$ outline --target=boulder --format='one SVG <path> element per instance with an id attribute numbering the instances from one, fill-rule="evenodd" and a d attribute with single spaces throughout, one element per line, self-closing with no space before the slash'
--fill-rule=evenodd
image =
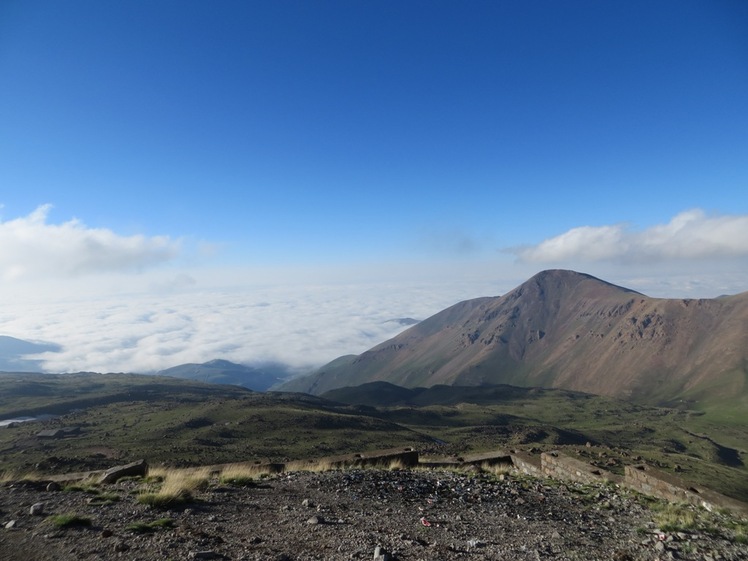
<path id="1" fill-rule="evenodd" d="M 374 550 L 373 561 L 393 561 L 392 555 L 379 545 L 377 545 Z"/>
<path id="2" fill-rule="evenodd" d="M 148 470 L 148 466 L 146 460 L 139 460 L 129 464 L 114 467 L 107 470 L 100 479 L 99 483 L 114 483 L 123 477 L 132 476 L 145 476 Z"/>
<path id="3" fill-rule="evenodd" d="M 41 502 L 37 502 L 39 503 L 35 503 L 31 506 L 29 511 L 30 515 L 35 516 L 43 515 L 44 513 L 45 507 L 45 503 Z"/>

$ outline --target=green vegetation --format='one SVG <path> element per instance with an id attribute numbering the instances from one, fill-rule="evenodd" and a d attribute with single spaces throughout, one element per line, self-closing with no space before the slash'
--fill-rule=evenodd
<path id="1" fill-rule="evenodd" d="M 67 493 L 74 492 L 80 492 L 88 494 L 93 496 L 88 500 L 88 504 L 95 505 L 108 505 L 120 500 L 120 496 L 116 493 L 112 492 L 106 492 L 100 488 L 99 484 L 88 481 L 83 481 L 76 483 L 68 484 L 63 487 L 62 491 Z"/>
<path id="2" fill-rule="evenodd" d="M 679 404 L 677 408 L 646 407 L 619 400 L 566 391 L 504 386 L 472 388 L 441 386 L 419 391 L 393 388 L 382 392 L 376 387 L 335 391 L 335 402 L 312 396 L 276 393 L 260 394 L 243 389 L 149 376 L 117 375 L 20 376 L 0 374 L 0 418 L 49 412 L 67 413 L 51 421 L 20 424 L 0 431 L 0 482 L 35 471 L 59 473 L 100 469 L 144 457 L 151 466 L 166 465 L 175 468 L 221 464 L 241 464 L 245 474 L 222 471 L 223 484 L 250 485 L 262 474 L 253 473 L 253 464 L 297 460 L 381 449 L 411 446 L 427 454 L 458 455 L 498 449 L 562 449 L 567 453 L 620 475 L 624 465 L 645 462 L 689 481 L 748 502 L 748 469 L 744 463 L 748 445 L 748 421 L 724 423 L 710 413 L 687 408 L 690 404 Z M 157 504 L 188 501 L 189 491 L 169 497 L 158 491 L 165 486 L 167 474 L 151 470 L 141 502 Z M 45 441 L 35 436 L 41 429 L 80 426 L 80 435 Z M 77 490 L 97 496 L 94 484 Z"/>
<path id="3" fill-rule="evenodd" d="M 50 523 L 59 528 L 79 527 L 86 526 L 91 526 L 92 522 L 90 518 L 85 517 L 75 514 L 60 514 L 51 516 L 48 519 Z"/>
<path id="4" fill-rule="evenodd" d="M 699 525 L 696 509 L 688 505 L 659 503 L 655 503 L 657 507 L 652 507 L 656 512 L 654 520 L 660 530 L 664 532 L 687 532 L 697 529 Z"/>
<path id="5" fill-rule="evenodd" d="M 62 490 L 65 492 L 81 492 L 89 494 L 97 495 L 101 493 L 101 490 L 98 485 L 93 483 L 87 482 L 81 482 L 69 484 L 64 486 Z"/>
<path id="6" fill-rule="evenodd" d="M 653 519 L 661 532 L 701 532 L 724 536 L 738 543 L 748 543 L 748 519 L 736 517 L 728 512 L 711 512 L 706 509 L 686 504 L 674 504 L 652 499 L 643 500 L 653 512 Z"/>
<path id="7" fill-rule="evenodd" d="M 143 534 L 146 533 L 152 533 L 158 530 L 172 528 L 174 525 L 174 520 L 169 518 L 162 518 L 148 523 L 140 522 L 129 524 L 125 529 L 130 532 Z"/>
<path id="8" fill-rule="evenodd" d="M 155 508 L 164 509 L 172 508 L 184 505 L 193 501 L 192 493 L 185 491 L 173 494 L 157 493 L 143 493 L 137 496 L 137 501 L 141 504 L 147 505 Z"/>

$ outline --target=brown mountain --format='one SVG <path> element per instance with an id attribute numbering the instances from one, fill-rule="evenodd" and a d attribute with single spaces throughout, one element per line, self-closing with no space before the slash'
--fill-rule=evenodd
<path id="1" fill-rule="evenodd" d="M 679 399 L 748 400 L 748 292 L 715 299 L 656 299 L 574 271 L 552 270 L 540 273 L 505 295 L 464 301 L 446 309 L 360 355 L 340 357 L 310 376 L 294 380 L 281 389 L 320 393 L 339 387 L 383 380 L 404 387 L 431 386 L 437 384 L 470 385 L 493 384 L 551 387 L 658 403 Z"/>

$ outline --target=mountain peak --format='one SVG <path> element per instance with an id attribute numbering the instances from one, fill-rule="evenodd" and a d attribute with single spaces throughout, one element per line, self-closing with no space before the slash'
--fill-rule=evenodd
<path id="1" fill-rule="evenodd" d="M 542 295 L 548 293 L 561 294 L 567 292 L 575 292 L 580 291 L 589 296 L 600 296 L 604 294 L 623 293 L 640 294 L 633 290 L 610 283 L 588 274 L 564 269 L 550 269 L 539 272 L 514 290 L 522 294 L 532 288 L 534 293 L 538 292 Z"/>
<path id="2" fill-rule="evenodd" d="M 641 400 L 651 403 L 676 399 L 706 399 L 718 393 L 720 398 L 746 399 L 748 388 L 743 382 L 747 357 L 745 323 L 748 319 L 748 293 L 726 299 L 690 301 L 675 299 L 650 298 L 640 293 L 572 270 L 544 270 L 503 296 L 465 300 L 431 316 L 410 329 L 360 355 L 327 365 L 305 380 L 294 380 L 294 390 L 318 392 L 380 380 L 406 387 L 430 387 L 438 384 L 469 385 L 502 384 L 559 388 Z"/>

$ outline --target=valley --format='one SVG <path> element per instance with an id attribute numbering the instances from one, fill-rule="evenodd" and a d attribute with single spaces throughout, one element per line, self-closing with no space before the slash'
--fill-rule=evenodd
<path id="1" fill-rule="evenodd" d="M 408 446 L 427 454 L 451 457 L 500 449 L 518 449 L 538 453 L 556 448 L 613 472 L 622 472 L 624 465 L 642 461 L 737 499 L 748 500 L 748 469 L 745 464 L 748 435 L 747 427 L 714 421 L 702 412 L 640 405 L 612 398 L 561 390 L 507 386 L 437 386 L 410 390 L 382 382 L 335 390 L 321 396 L 280 392 L 257 393 L 240 387 L 206 384 L 164 377 L 117 374 L 40 375 L 0 374 L 0 419 L 51 411 L 60 416 L 48 420 L 0 427 L 0 471 L 8 473 L 61 473 L 99 469 L 144 457 L 152 465 L 180 467 L 237 462 L 278 462 Z M 57 435 L 47 438 L 39 435 L 57 430 Z M 58 432 L 67 428 L 76 429 L 70 433 Z"/>

